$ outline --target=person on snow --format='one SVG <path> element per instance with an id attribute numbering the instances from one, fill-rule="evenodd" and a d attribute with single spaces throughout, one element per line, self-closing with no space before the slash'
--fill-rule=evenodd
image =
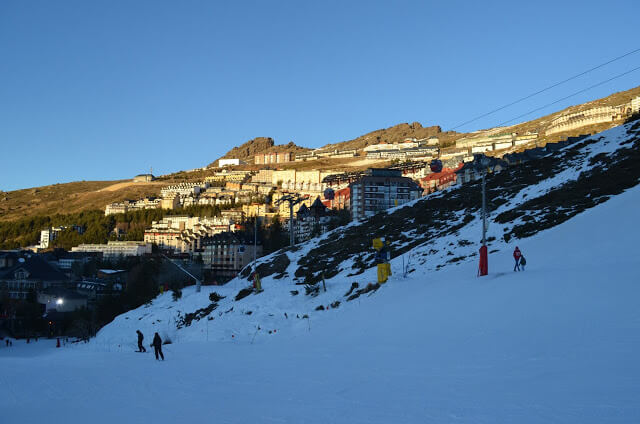
<path id="1" fill-rule="evenodd" d="M 140 330 L 136 330 L 136 331 L 138 338 L 138 352 L 146 352 L 146 350 L 143 344 L 144 337 Z"/>
<path id="2" fill-rule="evenodd" d="M 159 360 L 159 356 L 163 360 L 164 360 L 164 356 L 162 352 L 162 340 L 157 332 L 156 332 L 154 336 L 152 345 L 154 348 L 156 360 Z"/>
<path id="3" fill-rule="evenodd" d="M 522 255 L 518 247 L 516 246 L 514 251 L 513 254 L 515 261 L 514 271 L 520 271 L 520 259 Z"/>
<path id="4" fill-rule="evenodd" d="M 520 265 L 523 272 L 525 270 L 526 260 L 524 256 L 522 254 L 520 260 Z"/>

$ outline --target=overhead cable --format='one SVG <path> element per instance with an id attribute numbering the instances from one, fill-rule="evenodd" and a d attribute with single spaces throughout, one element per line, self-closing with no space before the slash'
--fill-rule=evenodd
<path id="1" fill-rule="evenodd" d="M 485 117 L 509 107 L 547 91 L 558 86 L 582 76 L 616 61 L 640 51 L 640 48 L 638 48 L 594 67 L 556 83 L 535 92 L 510 103 L 488 112 L 455 126 L 450 129 L 454 130 Z"/>

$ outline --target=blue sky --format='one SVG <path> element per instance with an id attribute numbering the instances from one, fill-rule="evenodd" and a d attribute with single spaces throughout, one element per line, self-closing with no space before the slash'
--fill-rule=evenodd
<path id="1" fill-rule="evenodd" d="M 237 145 L 257 136 L 271 136 L 279 144 L 293 141 L 308 148 L 346 140 L 380 128 L 413 121 L 450 128 L 473 117 L 639 47 L 638 32 L 639 1 L 578 2 L 470 2 L 226 1 L 4 1 L 0 4 L 0 189 L 7 190 L 71 181 L 121 179 L 152 169 L 158 174 L 204 166 Z M 640 52 L 506 110 L 459 129 L 465 131 L 489 127 L 640 65 Z M 640 70 L 530 116 L 526 120 L 575 104 L 640 85 Z"/>

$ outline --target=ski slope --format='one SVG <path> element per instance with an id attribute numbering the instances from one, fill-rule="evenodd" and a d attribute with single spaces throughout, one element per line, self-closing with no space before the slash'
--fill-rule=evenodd
<path id="1" fill-rule="evenodd" d="M 362 283 L 374 280 L 373 270 L 352 278 L 341 275 L 328 281 L 327 292 L 315 297 L 289 294 L 292 285 L 267 280 L 264 292 L 235 302 L 231 299 L 245 283 L 239 282 L 214 290 L 226 297 L 208 318 L 175 330 L 176 316 L 209 305 L 207 286 L 200 295 L 187 287 L 180 302 L 173 302 L 168 293 L 147 306 L 120 316 L 87 345 L 55 349 L 51 342 L 0 348 L 0 416 L 3 423 L 217 422 L 228 423 L 640 423 L 640 311 L 638 307 L 640 251 L 637 208 L 640 203 L 640 187 L 636 186 L 554 228 L 512 243 L 496 242 L 489 258 L 489 277 L 477 278 L 475 257 L 433 272 L 422 266 L 406 278 L 396 275 L 378 291 L 346 303 L 343 296 L 354 279 Z M 175 342 L 164 347 L 166 362 L 156 362 L 150 353 L 134 353 L 137 327 L 144 332 L 147 345 L 156 330 Z M 517 243 L 528 261 L 526 272 L 514 273 L 511 252 Z M 314 311 L 315 306 L 337 300 L 343 300 L 337 309 Z M 294 318 L 307 313 L 311 319 Z"/>

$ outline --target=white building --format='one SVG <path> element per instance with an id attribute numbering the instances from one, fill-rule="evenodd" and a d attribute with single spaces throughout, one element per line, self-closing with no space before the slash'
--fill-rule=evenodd
<path id="1" fill-rule="evenodd" d="M 492 151 L 493 149 L 493 144 L 483 144 L 479 145 L 476 145 L 471 147 L 471 152 L 474 153 L 482 153 L 488 151 Z"/>
<path id="2" fill-rule="evenodd" d="M 639 96 L 632 99 L 631 104 L 632 113 L 636 113 L 640 112 L 640 96 Z"/>
<path id="3" fill-rule="evenodd" d="M 590 125 L 613 122 L 625 117 L 624 111 L 628 109 L 628 104 L 617 106 L 600 106 L 591 108 L 583 111 L 572 113 L 562 115 L 552 120 L 549 126 L 546 130 L 546 135 L 549 135 L 561 132 L 575 129 Z"/>
<path id="4" fill-rule="evenodd" d="M 83 244 L 72 248 L 72 252 L 97 252 L 102 253 L 104 259 L 109 259 L 117 258 L 121 256 L 141 256 L 152 253 L 152 247 L 151 243 L 136 241 L 110 241 L 106 244 Z"/>
<path id="5" fill-rule="evenodd" d="M 398 150 L 413 149 L 419 147 L 420 143 L 417 139 L 409 138 L 402 141 L 404 142 L 391 144 L 389 143 L 383 142 L 373 145 L 366 146 L 363 150 L 368 153 L 369 152 L 379 152 L 391 150 Z"/>
<path id="6" fill-rule="evenodd" d="M 39 245 L 37 247 L 41 249 L 45 249 L 48 248 L 51 242 L 56 239 L 59 233 L 67 229 L 67 227 L 63 226 L 57 227 L 51 227 L 47 229 L 41 230 L 40 241 Z M 80 234 L 83 234 L 85 228 L 78 226 L 74 225 L 72 228 Z"/>
<path id="7" fill-rule="evenodd" d="M 105 210 L 105 216 L 113 214 L 127 213 L 127 212 L 135 210 L 154 209 L 160 207 L 161 203 L 161 199 L 152 197 L 146 197 L 136 201 L 132 201 L 126 200 L 122 202 L 117 202 L 106 205 Z"/>
<path id="8" fill-rule="evenodd" d="M 528 144 L 534 142 L 536 142 L 538 138 L 538 133 L 536 132 L 528 132 L 528 133 L 521 135 L 517 135 L 515 138 L 514 142 L 514 146 L 518 146 Z"/>
<path id="9" fill-rule="evenodd" d="M 219 159 L 219 164 L 218 162 L 219 167 L 232 166 L 240 165 L 241 162 L 240 159 L 234 158 L 230 159 Z"/>
<path id="10" fill-rule="evenodd" d="M 153 221 L 151 227 L 145 231 L 144 237 L 144 241 L 148 243 L 157 245 L 161 249 L 174 251 L 182 253 L 191 253 L 201 249 L 201 239 L 207 237 L 224 232 L 235 231 L 235 225 L 232 219 L 225 217 L 214 217 L 212 218 L 204 217 L 172 216 L 168 216 L 159 221 Z"/>
<path id="11" fill-rule="evenodd" d="M 194 183 L 182 183 L 174 185 L 163 187 L 161 190 L 161 194 L 162 198 L 167 197 L 171 194 L 177 194 L 181 196 L 187 196 L 192 195 L 196 196 L 204 189 L 208 188 L 209 184 L 206 182 L 198 182 Z"/>
<path id="12" fill-rule="evenodd" d="M 502 141 L 500 142 L 495 142 L 493 145 L 493 149 L 496 150 L 507 149 L 512 147 L 513 145 L 512 141 Z"/>
<path id="13" fill-rule="evenodd" d="M 55 237 L 56 233 L 51 230 L 53 229 L 46 229 L 41 231 L 39 247 L 43 249 L 49 248 L 48 247 L 51 241 L 55 239 Z"/>

